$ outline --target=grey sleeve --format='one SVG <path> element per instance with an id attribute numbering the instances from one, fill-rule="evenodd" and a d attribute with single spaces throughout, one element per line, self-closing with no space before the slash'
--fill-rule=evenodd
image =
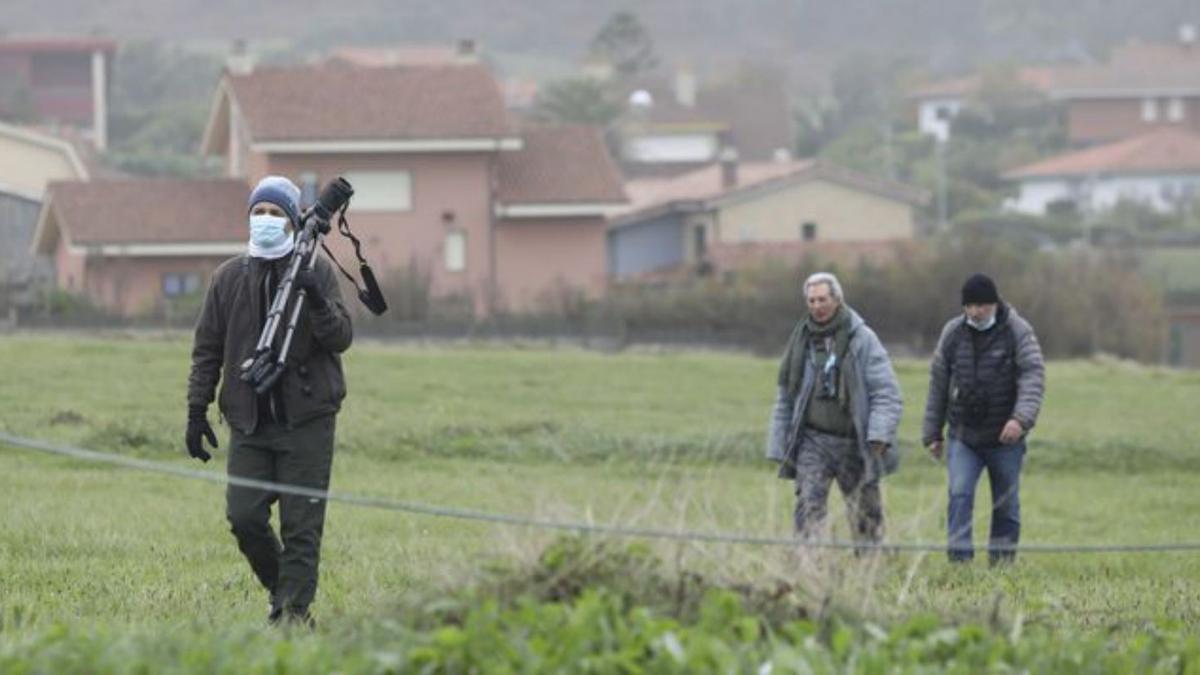
<path id="1" fill-rule="evenodd" d="M 785 388 L 780 385 L 770 415 L 767 439 L 767 448 L 766 457 L 771 460 L 781 462 L 786 459 L 788 448 L 788 438 L 793 422 L 794 398 L 790 396 Z"/>
<path id="2" fill-rule="evenodd" d="M 873 331 L 869 332 L 868 359 L 865 370 L 869 411 L 867 430 L 867 440 L 871 442 L 879 441 L 894 447 L 896 440 L 896 435 L 903 411 L 903 401 L 899 384 L 888 353 Z"/>
<path id="3" fill-rule="evenodd" d="M 1044 399 L 1045 381 L 1044 359 L 1036 335 L 1031 327 L 1025 324 L 1016 335 L 1017 340 L 1016 363 L 1018 371 L 1017 386 L 1017 399 L 1012 415 L 1027 432 L 1035 426 Z"/>
<path id="4" fill-rule="evenodd" d="M 935 349 L 930 366 L 929 385 L 923 422 L 922 443 L 927 446 L 934 441 L 943 439 L 943 428 L 945 424 L 949 399 L 950 364 L 944 358 L 944 346 L 956 325 L 953 320 L 943 328 Z"/>

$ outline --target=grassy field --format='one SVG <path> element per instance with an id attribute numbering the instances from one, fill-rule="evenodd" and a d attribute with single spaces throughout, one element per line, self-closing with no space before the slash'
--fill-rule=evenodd
<path id="1" fill-rule="evenodd" d="M 635 352 L 610 355 L 569 349 L 409 347 L 361 344 L 346 359 L 350 396 L 339 419 L 333 490 L 560 520 L 787 536 L 793 491 L 761 457 L 766 418 L 773 394 L 775 361 L 728 354 Z M 126 672 L 99 662 L 164 664 L 159 650 L 174 654 L 178 672 L 252 672 L 252 662 L 272 673 L 280 660 L 314 670 L 387 671 L 389 659 L 354 663 L 347 644 L 373 650 L 379 626 L 411 625 L 416 605 L 451 596 L 498 564 L 530 567 L 557 535 L 543 531 L 330 504 L 317 609 L 321 629 L 314 635 L 283 637 L 262 631 L 266 600 L 239 555 L 224 522 L 221 487 L 0 447 L 0 668 L 63 670 Z M 860 560 L 842 554 L 800 560 L 789 550 L 717 544 L 652 543 L 647 546 L 672 579 L 698 573 L 715 585 L 783 587 L 810 616 L 827 609 L 851 622 L 898 626 L 929 615 L 944 625 L 984 624 L 1006 634 L 1024 627 L 1066 632 L 1084 639 L 1130 641 L 1151 628 L 1185 635 L 1200 632 L 1200 555 L 1196 553 L 1024 555 L 1014 568 L 950 567 L 940 555 L 905 554 Z M 1194 520 L 1200 510 L 1199 375 L 1100 361 L 1051 364 L 1046 407 L 1030 446 L 1022 488 L 1024 543 L 1143 543 L 1200 539 Z M 185 337 L 92 339 L 15 337 L 0 340 L 0 427 L 9 433 L 197 466 L 182 454 L 189 344 Z M 889 540 L 940 542 L 944 530 L 944 470 L 915 446 L 924 399 L 925 364 L 905 361 L 897 366 L 906 400 L 902 468 L 885 485 Z M 988 489 L 981 483 L 975 540 L 986 534 Z M 242 656 L 228 664 L 181 658 L 214 650 Z M 837 495 L 831 509 L 837 535 L 846 536 Z"/>

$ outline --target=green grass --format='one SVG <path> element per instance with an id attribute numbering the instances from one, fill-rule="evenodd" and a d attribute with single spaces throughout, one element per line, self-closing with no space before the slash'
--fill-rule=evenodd
<path id="1" fill-rule="evenodd" d="M 776 367 L 773 360 L 718 353 L 597 353 L 566 349 L 400 347 L 360 344 L 346 358 L 350 396 L 339 419 L 333 486 L 337 491 L 564 520 L 787 536 L 793 494 L 760 457 Z M 153 635 L 185 651 L 219 644 L 252 660 L 286 646 L 306 669 L 348 655 L 334 645 L 349 640 L 368 649 L 379 626 L 409 621 L 401 607 L 466 586 L 497 560 L 529 565 L 556 535 L 542 531 L 330 504 L 317 606 L 322 629 L 297 640 L 261 634 L 266 595 L 256 587 L 224 524 L 221 487 L 0 447 L 0 657 L 8 650 L 27 666 L 46 654 L 86 655 L 105 640 L 156 660 Z M 1010 570 L 949 566 L 940 555 L 899 555 L 861 561 L 839 554 L 801 561 L 787 550 L 713 544 L 654 543 L 650 547 L 673 575 L 695 571 L 716 584 L 794 585 L 798 603 L 814 612 L 829 604 L 840 616 L 898 627 L 925 615 L 949 622 L 1065 630 L 1091 641 L 1112 634 L 1124 641 L 1156 624 L 1200 631 L 1200 553 L 1026 555 Z M 1192 521 L 1200 508 L 1200 418 L 1192 412 L 1200 394 L 1200 375 L 1102 361 L 1051 364 L 1046 407 L 1031 444 L 1022 488 L 1024 542 L 1135 543 L 1200 539 Z M 0 340 L 0 427 L 10 433 L 193 465 L 181 452 L 189 345 L 185 339 L 90 339 L 17 337 Z M 943 469 L 916 448 L 925 389 L 925 364 L 905 361 L 898 366 L 906 401 L 902 470 L 884 485 L 889 536 L 894 541 L 942 541 L 945 503 Z M 980 485 L 975 539 L 986 533 L 988 489 Z M 837 535 L 846 535 L 837 494 L 830 508 Z M 250 637 L 234 646 L 239 627 Z"/>

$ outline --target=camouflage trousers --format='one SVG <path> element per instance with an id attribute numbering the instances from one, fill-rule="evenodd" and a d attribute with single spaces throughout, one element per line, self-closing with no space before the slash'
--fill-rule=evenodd
<path id="1" fill-rule="evenodd" d="M 801 434 L 796 459 L 796 504 L 794 518 L 796 532 L 806 539 L 824 539 L 829 495 L 831 484 L 836 481 L 845 499 L 851 531 L 856 542 L 879 542 L 883 533 L 883 512 L 878 474 L 867 470 L 855 439 L 834 436 L 805 427 Z"/>

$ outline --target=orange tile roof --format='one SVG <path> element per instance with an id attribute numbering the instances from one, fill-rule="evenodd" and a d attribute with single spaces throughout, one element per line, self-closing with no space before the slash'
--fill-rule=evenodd
<path id="1" fill-rule="evenodd" d="M 1165 127 L 1139 136 L 1078 151 L 1066 153 L 1008 171 L 1003 177 L 1012 180 L 1039 177 L 1068 176 L 1083 176 L 1094 174 L 1200 172 L 1200 136 L 1177 128 Z"/>
<path id="2" fill-rule="evenodd" d="M 314 141 L 494 138 L 509 135 L 512 131 L 506 115 L 502 94 L 492 74 L 482 65 L 371 67 L 324 65 L 306 67 L 262 68 L 247 74 L 228 74 L 228 80 L 255 141 Z"/>
<path id="3" fill-rule="evenodd" d="M 609 153 L 599 130 L 593 127 L 578 125 L 532 126 L 522 130 L 523 150 L 501 152 L 498 156 L 498 199 L 503 204 L 532 203 L 624 203 L 626 198 L 621 176 Z"/>

